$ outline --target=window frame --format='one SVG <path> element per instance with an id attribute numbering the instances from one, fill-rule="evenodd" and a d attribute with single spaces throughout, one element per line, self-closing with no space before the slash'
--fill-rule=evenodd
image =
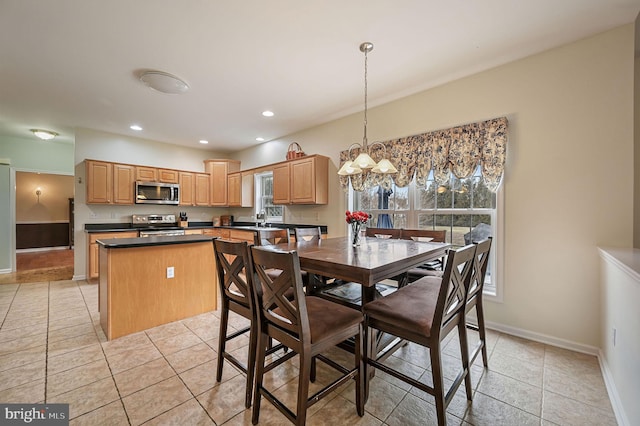
<path id="1" fill-rule="evenodd" d="M 284 206 L 280 205 L 276 205 L 272 203 L 265 208 L 264 198 L 269 195 L 263 194 L 263 178 L 270 177 L 273 179 L 273 171 L 264 171 L 266 172 L 254 173 L 254 205 L 255 207 L 254 212 L 256 216 L 264 209 L 266 213 L 275 208 L 280 210 L 280 216 L 267 215 L 265 221 L 273 223 L 284 223 Z M 273 194 L 271 194 L 271 199 L 273 199 Z M 273 190 L 273 181 L 271 187 Z"/>
<path id="2" fill-rule="evenodd" d="M 416 209 L 417 201 L 417 195 L 415 179 L 409 184 L 407 197 L 409 202 L 409 208 L 400 210 L 379 209 L 362 209 L 368 212 L 374 214 L 386 213 L 393 216 L 393 212 L 406 214 L 407 228 L 418 228 L 418 215 L 426 213 L 435 214 L 461 214 L 465 215 L 478 214 L 487 214 L 491 216 L 492 226 L 492 235 L 493 239 L 489 266 L 492 273 L 490 286 L 487 282 L 482 295 L 487 299 L 496 302 L 502 302 L 504 291 L 503 281 L 504 267 L 504 251 L 503 247 L 504 223 L 504 192 L 502 184 L 495 193 L 495 208 L 442 208 Z M 349 210 L 357 210 L 362 208 L 356 206 L 356 193 L 350 185 L 349 190 L 346 195 Z"/>

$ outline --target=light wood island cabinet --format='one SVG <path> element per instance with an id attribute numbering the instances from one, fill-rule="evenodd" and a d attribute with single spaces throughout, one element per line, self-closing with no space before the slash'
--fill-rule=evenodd
<path id="1" fill-rule="evenodd" d="M 214 310 L 217 306 L 217 285 L 216 263 L 211 238 L 198 235 L 172 237 L 171 242 L 155 242 L 145 238 L 138 238 L 127 240 L 101 239 L 99 250 L 99 264 L 101 272 L 99 282 L 99 300 L 100 324 L 108 340 L 116 338 Z"/>

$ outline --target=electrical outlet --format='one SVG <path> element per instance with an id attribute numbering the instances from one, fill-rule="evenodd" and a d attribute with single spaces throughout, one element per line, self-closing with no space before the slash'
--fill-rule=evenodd
<path id="1" fill-rule="evenodd" d="M 614 348 L 616 346 L 617 336 L 617 329 L 615 328 L 613 328 L 613 344 Z"/>
<path id="2" fill-rule="evenodd" d="M 172 266 L 168 267 L 167 268 L 166 273 L 166 277 L 169 278 L 174 278 L 174 267 Z"/>
<path id="3" fill-rule="evenodd" d="M 97 218 L 98 218 L 98 214 L 94 212 L 91 212 L 90 215 L 90 217 L 94 219 Z"/>

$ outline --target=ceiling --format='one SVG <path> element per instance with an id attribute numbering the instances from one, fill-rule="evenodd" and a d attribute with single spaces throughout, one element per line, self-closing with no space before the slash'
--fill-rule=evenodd
<path id="1" fill-rule="evenodd" d="M 368 58 L 368 90 L 370 107 L 634 21 L 640 9 L 640 0 L 541 0 L 533 1 L 493 0 L 348 0 L 299 1 L 287 0 L 246 0 L 240 1 L 176 0 L 0 0 L 0 134 L 30 139 L 30 128 L 42 128 L 60 132 L 59 141 L 73 142 L 76 126 L 222 152 L 234 151 L 255 145 L 258 136 L 271 140 L 363 110 L 364 56 L 359 50 L 360 42 L 371 41 L 375 46 Z M 137 79 L 142 69 L 160 70 L 181 77 L 191 88 L 186 94 L 174 95 L 153 91 Z M 145 129 L 137 133 L 128 128 L 135 122 Z M 266 119 L 260 112 L 273 110 L 276 116 Z M 198 143 L 202 138 L 211 142 L 206 146 Z"/>

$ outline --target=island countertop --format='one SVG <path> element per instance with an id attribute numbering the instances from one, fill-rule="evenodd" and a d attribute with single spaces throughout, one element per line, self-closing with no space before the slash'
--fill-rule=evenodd
<path id="1" fill-rule="evenodd" d="M 197 235 L 164 236 L 156 236 L 132 238 L 110 239 L 102 239 L 95 241 L 101 246 L 111 249 L 127 248 L 153 246 L 183 244 L 187 244 L 201 242 L 210 242 L 217 237 L 195 234 Z"/>

